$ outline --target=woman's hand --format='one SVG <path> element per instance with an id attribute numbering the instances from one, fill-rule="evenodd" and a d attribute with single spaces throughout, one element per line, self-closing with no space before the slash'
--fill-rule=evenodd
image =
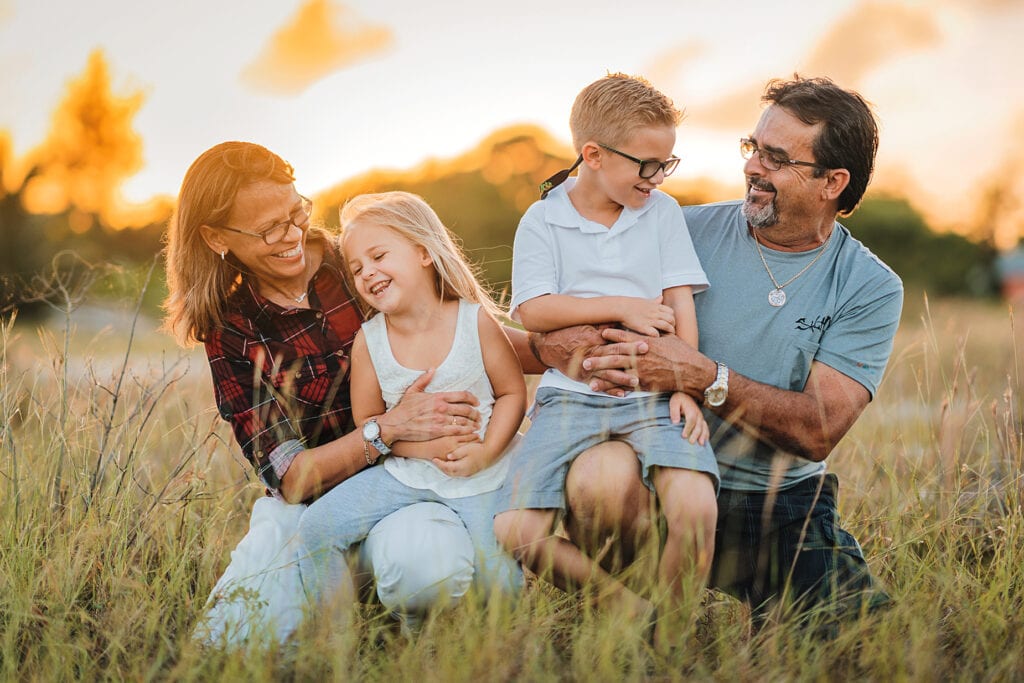
<path id="1" fill-rule="evenodd" d="M 427 441 L 446 436 L 461 436 L 475 433 L 479 428 L 479 414 L 475 407 L 479 402 L 472 393 L 465 391 L 429 393 L 424 391 L 434 374 L 434 368 L 425 372 L 409 386 L 399 403 L 378 418 L 383 440 L 387 443 L 398 441 Z"/>

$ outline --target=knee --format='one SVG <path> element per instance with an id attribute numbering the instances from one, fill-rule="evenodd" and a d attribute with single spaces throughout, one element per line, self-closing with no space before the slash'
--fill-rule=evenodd
<path id="1" fill-rule="evenodd" d="M 714 485 L 709 476 L 704 473 L 686 470 L 673 470 L 671 480 L 668 484 L 659 488 L 659 503 L 666 522 L 669 536 L 702 539 L 704 543 L 713 542 L 717 521 L 717 501 L 714 491 Z"/>
<path id="2" fill-rule="evenodd" d="M 367 538 L 363 551 L 368 557 L 377 585 L 377 592 L 382 604 L 389 609 L 397 611 L 418 612 L 465 594 L 472 582 L 474 571 L 474 549 L 468 533 L 458 516 L 448 507 L 437 503 L 419 503 L 399 510 L 378 523 Z"/>
<path id="3" fill-rule="evenodd" d="M 635 453 L 626 443 L 615 441 L 609 441 L 587 450 L 576 459 L 571 466 L 566 479 L 566 494 L 569 507 L 573 516 L 581 520 L 594 520 L 597 524 L 600 517 L 616 512 L 624 520 L 635 519 L 646 514 L 650 503 L 650 494 L 640 478 L 640 471 Z"/>
<path id="4" fill-rule="evenodd" d="M 600 539 L 610 534 L 624 538 L 637 539 L 643 536 L 652 525 L 652 496 L 641 480 L 639 463 L 633 450 L 623 442 L 611 441 L 587 450 L 576 459 L 569 470 L 566 485 L 568 513 L 566 521 L 566 529 L 575 542 L 585 545 L 600 544 Z"/>
<path id="5" fill-rule="evenodd" d="M 552 514 L 540 510 L 526 509 L 510 510 L 497 514 L 494 520 L 494 528 L 495 536 L 500 544 L 510 553 L 519 558 L 526 547 L 550 534 Z"/>

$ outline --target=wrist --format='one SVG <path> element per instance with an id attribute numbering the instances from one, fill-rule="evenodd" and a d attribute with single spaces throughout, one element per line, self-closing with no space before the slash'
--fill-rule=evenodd
<path id="1" fill-rule="evenodd" d="M 388 455 L 391 451 L 390 443 L 393 443 L 393 439 L 389 439 L 377 417 L 370 417 L 363 425 L 361 429 L 361 433 L 364 444 L 364 455 L 368 464 L 372 464 L 377 460 L 370 457 L 370 449 L 374 450 L 379 455 Z"/>
<path id="2" fill-rule="evenodd" d="M 724 405 L 728 397 L 730 372 L 728 368 L 724 363 L 711 361 L 714 365 L 712 378 L 703 391 L 703 402 L 708 406 L 712 408 L 716 408 Z"/>
<path id="3" fill-rule="evenodd" d="M 401 440 L 400 428 L 391 412 L 387 412 L 369 419 L 375 419 L 380 428 L 380 437 L 388 446 L 392 446 L 397 441 Z"/>

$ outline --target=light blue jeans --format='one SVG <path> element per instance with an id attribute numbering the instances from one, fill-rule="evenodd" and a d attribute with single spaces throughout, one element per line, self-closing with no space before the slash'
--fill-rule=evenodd
<path id="1" fill-rule="evenodd" d="M 315 605 L 330 598 L 335 588 L 350 580 L 345 554 L 350 546 L 365 540 L 364 547 L 374 548 L 381 545 L 376 537 L 380 521 L 398 510 L 423 503 L 440 504 L 454 512 L 463 533 L 467 531 L 472 544 L 473 581 L 486 597 L 493 591 L 515 595 L 522 587 L 522 572 L 515 560 L 498 545 L 493 532 L 493 519 L 498 491 L 460 498 L 445 498 L 428 489 L 413 488 L 400 483 L 380 465 L 363 471 L 339 484 L 311 505 L 300 518 L 298 532 L 300 577 L 308 599 Z M 453 565 L 452 548 L 422 537 L 413 538 L 411 531 L 401 541 L 407 547 L 397 548 L 394 542 L 388 544 L 395 551 L 407 555 L 414 549 L 424 577 L 438 575 L 437 569 Z M 444 581 L 420 588 L 426 599 L 415 596 L 419 604 L 461 596 L 447 593 L 449 582 Z M 379 570 L 379 562 L 373 562 L 379 593 L 386 580 Z M 406 601 L 410 598 L 407 586 L 402 592 Z M 414 611 L 405 603 L 402 612 Z M 379 554 L 385 558 L 388 551 L 385 547 Z"/>

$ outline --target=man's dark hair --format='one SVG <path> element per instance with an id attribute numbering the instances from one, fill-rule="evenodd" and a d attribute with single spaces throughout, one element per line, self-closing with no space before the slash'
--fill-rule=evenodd
<path id="1" fill-rule="evenodd" d="M 813 144 L 813 152 L 817 163 L 829 169 L 845 168 L 851 174 L 849 183 L 840 196 L 838 211 L 843 217 L 851 214 L 859 203 L 871 178 L 878 145 L 878 125 L 869 105 L 857 92 L 844 90 L 827 78 L 802 78 L 796 73 L 791 81 L 774 79 L 767 84 L 762 101 L 782 107 L 808 125 L 823 123 L 823 127 Z"/>

